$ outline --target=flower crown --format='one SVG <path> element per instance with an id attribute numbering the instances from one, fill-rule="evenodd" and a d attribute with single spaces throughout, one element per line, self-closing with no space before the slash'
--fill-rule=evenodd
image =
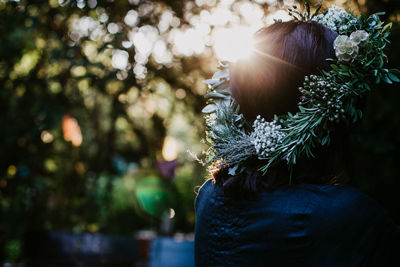
<path id="1" fill-rule="evenodd" d="M 385 47 L 390 43 L 388 39 L 392 23 L 384 25 L 380 20 L 379 16 L 385 13 L 378 13 L 368 16 L 362 15 L 356 18 L 337 6 L 330 7 L 325 13 L 318 15 L 320 7 L 311 16 L 310 7 L 306 2 L 306 12 L 300 13 L 295 5 L 288 13 L 296 20 L 305 21 L 315 21 L 335 31 L 340 34 L 333 43 L 337 59 L 328 59 L 331 63 L 331 71 L 322 71 L 320 76 L 312 75 L 306 76 L 303 85 L 299 89 L 301 96 L 297 113 L 277 116 L 271 121 L 266 121 L 260 116 L 251 124 L 245 120 L 237 105 L 231 97 L 229 85 L 229 72 L 227 63 L 221 63 L 220 70 L 213 75 L 212 79 L 204 81 L 209 85 L 208 93 L 204 96 L 208 99 L 207 106 L 201 111 L 206 114 L 206 137 L 205 142 L 210 146 L 206 153 L 206 163 L 214 163 L 214 167 L 229 167 L 229 175 L 237 175 L 246 170 L 245 160 L 256 157 L 266 163 L 260 169 L 264 174 L 272 166 L 283 160 L 287 162 L 290 172 L 299 157 L 314 157 L 313 150 L 316 146 L 324 146 L 330 143 L 330 133 L 338 122 L 353 123 L 362 118 L 362 111 L 355 104 L 370 90 L 372 84 L 399 82 L 399 70 L 385 68 L 387 57 L 384 52 Z"/>

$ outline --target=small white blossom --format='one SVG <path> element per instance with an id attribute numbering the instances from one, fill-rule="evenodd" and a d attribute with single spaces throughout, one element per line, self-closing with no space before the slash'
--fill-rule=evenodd
<path id="1" fill-rule="evenodd" d="M 276 146 L 282 143 L 283 139 L 285 135 L 281 129 L 281 126 L 276 124 L 275 122 L 267 122 L 258 115 L 253 124 L 253 131 L 251 134 L 252 142 L 260 159 L 264 159 L 269 157 L 276 149 Z"/>
<path id="2" fill-rule="evenodd" d="M 325 14 L 322 14 L 314 17 L 313 20 L 317 22 L 334 31 L 339 32 L 339 33 L 348 31 L 353 25 L 357 24 L 357 20 L 343 9 L 334 5 L 329 8 Z"/>

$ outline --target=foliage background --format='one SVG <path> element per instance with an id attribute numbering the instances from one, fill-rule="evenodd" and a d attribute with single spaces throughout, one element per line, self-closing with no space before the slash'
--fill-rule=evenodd
<path id="1" fill-rule="evenodd" d="M 193 1 L 87 0 L 12 1 L 0 0 L 0 7 L 0 215 L 0 259 L 17 260 L 23 257 L 24 234 L 33 230 L 62 230 L 78 232 L 88 231 L 124 235 L 131 235 L 141 229 L 160 229 L 164 210 L 175 209 L 174 231 L 192 232 L 194 223 L 193 204 L 196 186 L 201 185 L 206 175 L 203 167 L 193 161 L 187 153 L 187 148 L 199 154 L 204 147 L 199 141 L 203 136 L 203 121 L 200 115 L 204 102 L 205 84 L 201 82 L 214 72 L 219 58 L 211 38 L 218 27 L 227 27 L 232 21 L 210 23 L 205 45 L 201 46 L 194 41 L 182 46 L 185 40 L 179 33 L 187 33 L 199 24 L 199 15 L 204 9 L 212 13 L 219 4 L 231 10 L 239 19 L 239 24 L 249 24 L 241 8 L 247 2 L 263 11 L 263 18 L 294 1 L 231 1 L 199 0 Z M 363 123 L 351 138 L 354 162 L 351 172 L 353 184 L 380 202 L 396 222 L 400 223 L 399 201 L 400 125 L 399 84 L 379 88 L 371 93 Z M 315 5 L 321 3 L 326 6 L 335 3 L 353 11 L 371 14 L 378 11 L 386 11 L 385 20 L 393 22 L 392 45 L 388 53 L 391 67 L 400 67 L 400 25 L 400 7 L 398 0 L 349 0 L 345 1 L 310 1 Z M 163 178 L 156 166 L 163 157 L 162 151 L 170 139 L 178 152 L 175 179 Z M 150 213 L 138 196 L 143 196 L 152 209 Z M 139 46 L 140 36 L 147 38 Z M 153 209 L 161 203 L 161 211 Z"/>

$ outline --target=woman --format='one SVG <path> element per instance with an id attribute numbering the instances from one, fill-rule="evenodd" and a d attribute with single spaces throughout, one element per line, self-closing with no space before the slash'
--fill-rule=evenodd
<path id="1" fill-rule="evenodd" d="M 253 157 L 245 160 L 246 171 L 237 174 L 226 166 L 221 166 L 212 173 L 213 177 L 202 186 L 196 199 L 195 257 L 197 266 L 400 266 L 400 262 L 396 254 L 399 249 L 399 231 L 394 223 L 376 202 L 352 187 L 344 184 L 348 178 L 345 172 L 348 154 L 344 142 L 347 129 L 339 122 L 332 131 L 330 146 L 319 146 L 314 153 L 314 158 L 302 158 L 297 161 L 291 174 L 284 161 L 274 165 L 265 174 L 259 170 L 265 162 Z M 300 93 L 298 89 L 302 84 L 306 75 L 320 74 L 322 70 L 329 71 L 329 65 L 325 59 L 335 57 L 334 42 L 338 34 L 316 22 L 289 21 L 291 22 L 278 22 L 257 32 L 254 37 L 256 41 L 256 53 L 252 60 L 238 62 L 230 66 L 230 85 L 232 96 L 239 105 L 240 109 L 247 121 L 253 121 L 260 115 L 267 120 L 271 120 L 275 115 L 297 112 Z"/>

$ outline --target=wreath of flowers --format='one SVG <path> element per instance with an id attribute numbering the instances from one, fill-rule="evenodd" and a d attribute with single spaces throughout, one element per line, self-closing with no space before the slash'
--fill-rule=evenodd
<path id="1" fill-rule="evenodd" d="M 264 174 L 270 167 L 283 160 L 287 162 L 290 172 L 299 157 L 314 157 L 313 150 L 316 146 L 324 146 L 330 144 L 330 133 L 337 123 L 354 123 L 362 117 L 362 110 L 357 107 L 357 103 L 370 91 L 372 84 L 399 82 L 400 70 L 384 68 L 388 59 L 383 49 L 390 43 L 388 39 L 391 28 L 391 23 L 386 25 L 378 18 L 385 13 L 377 13 L 370 16 L 361 15 L 357 18 L 336 6 L 332 6 L 324 13 L 319 15 L 319 7 L 313 15 L 307 2 L 304 13 L 298 12 L 296 5 L 288 11 L 294 20 L 307 21 L 315 21 L 337 32 L 339 36 L 333 41 L 337 59 L 329 59 L 331 68 L 330 72 L 324 71 L 318 76 L 314 75 L 306 76 L 303 85 L 299 89 L 301 96 L 298 106 L 299 113 L 274 116 L 273 121 L 266 121 L 259 115 L 252 124 L 245 120 L 238 105 L 231 97 L 229 85 L 229 63 L 221 63 L 220 70 L 213 75 L 212 79 L 206 80 L 209 88 L 205 96 L 208 100 L 206 106 L 202 111 L 205 115 L 207 129 L 205 143 L 210 146 L 206 153 L 206 163 L 213 163 L 214 168 L 229 167 L 228 174 L 233 175 L 238 175 L 246 170 L 245 160 L 256 157 L 266 163 L 260 169 Z"/>

